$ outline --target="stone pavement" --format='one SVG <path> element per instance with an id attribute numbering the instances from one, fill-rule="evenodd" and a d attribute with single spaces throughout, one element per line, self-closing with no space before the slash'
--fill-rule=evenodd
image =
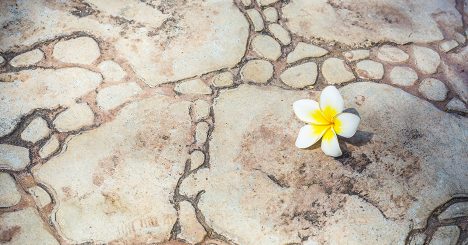
<path id="1" fill-rule="evenodd" d="M 468 49 L 466 43 L 468 16 L 468 2 L 461 0 L 327 0 L 185 0 L 125 0 L 21 1 L 7 0 L 0 3 L 0 243 L 11 244 L 121 244 L 289 245 L 348 244 L 468 245 L 468 72 Z M 341 139 L 342 157 L 326 157 L 317 146 L 302 151 L 293 145 L 302 123 L 293 115 L 292 102 L 306 98 L 317 99 L 321 90 L 330 84 L 339 87 L 348 108 L 354 108 L 362 118 L 359 130 L 351 139 Z"/>

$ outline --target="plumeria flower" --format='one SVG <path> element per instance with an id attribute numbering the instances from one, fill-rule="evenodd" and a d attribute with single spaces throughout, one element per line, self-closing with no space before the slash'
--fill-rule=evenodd
<path id="1" fill-rule="evenodd" d="M 337 135 L 347 138 L 352 137 L 355 133 L 359 124 L 360 120 L 358 116 L 351 113 L 342 112 L 344 108 L 344 101 L 338 90 L 333 86 L 328 86 L 321 93 L 319 103 L 313 100 L 304 99 L 294 102 L 293 109 L 297 117 L 308 124 L 301 128 L 295 144 L 299 148 L 307 148 L 319 141 L 322 137 L 321 148 L 324 153 L 329 156 L 336 157 L 341 156 L 342 152 L 339 146 Z"/>

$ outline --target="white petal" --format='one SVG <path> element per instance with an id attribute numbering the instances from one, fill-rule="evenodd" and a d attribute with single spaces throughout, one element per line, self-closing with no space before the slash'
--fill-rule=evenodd
<path id="1" fill-rule="evenodd" d="M 320 99 L 320 107 L 326 119 L 330 120 L 335 116 L 342 112 L 344 108 L 344 103 L 343 99 L 337 88 L 333 86 L 328 86 L 321 92 Z"/>
<path id="2" fill-rule="evenodd" d="M 336 157 L 343 155 L 339 146 L 338 139 L 335 133 L 332 128 L 331 128 L 327 130 L 323 136 L 321 144 L 321 148 L 324 153 L 329 156 Z"/>
<path id="3" fill-rule="evenodd" d="M 304 125 L 300 130 L 297 138 L 295 143 L 296 147 L 301 148 L 308 148 L 319 140 L 325 132 L 331 126 L 308 125 Z"/>
<path id="4" fill-rule="evenodd" d="M 329 124 L 322 115 L 318 102 L 317 102 L 313 100 L 303 99 L 304 100 L 299 100 L 293 103 L 293 109 L 297 117 L 301 120 L 307 123 L 311 123 L 319 125 Z"/>
<path id="5" fill-rule="evenodd" d="M 347 138 L 351 137 L 356 133 L 358 126 L 360 122 L 360 118 L 356 115 L 351 113 L 342 113 L 335 117 L 334 122 L 335 122 L 334 127 L 335 132 L 339 135 Z"/>

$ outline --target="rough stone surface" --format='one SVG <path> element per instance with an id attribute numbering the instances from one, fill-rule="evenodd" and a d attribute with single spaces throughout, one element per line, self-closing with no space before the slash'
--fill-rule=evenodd
<path id="1" fill-rule="evenodd" d="M 452 101 L 451 99 L 447 105 L 447 109 L 450 111 L 454 111 L 459 112 L 468 113 L 468 109 L 465 104 L 464 102 L 457 98 L 453 98 Z"/>
<path id="2" fill-rule="evenodd" d="M 389 45 L 385 45 L 381 47 L 380 47 L 377 53 L 377 58 L 383 61 L 393 63 L 399 63 L 407 61 L 409 59 L 409 55 L 402 50 L 398 48 Z"/>
<path id="3" fill-rule="evenodd" d="M 202 122 L 197 123 L 195 130 L 195 140 L 198 145 L 201 145 L 205 143 L 208 137 L 208 133 L 209 127 L 208 123 L 202 121 Z"/>
<path id="4" fill-rule="evenodd" d="M 359 77 L 365 79 L 382 79 L 384 74 L 384 68 L 382 64 L 371 60 L 365 60 L 358 62 L 356 65 L 356 72 Z"/>
<path id="5" fill-rule="evenodd" d="M 45 158 L 49 156 L 56 151 L 59 147 L 59 142 L 56 136 L 54 135 L 53 134 L 50 138 L 39 151 L 39 155 L 41 158 Z"/>
<path id="6" fill-rule="evenodd" d="M 80 104 L 75 104 L 71 106 L 63 112 L 58 115 L 53 122 L 56 129 L 61 132 L 65 132 L 77 130 L 83 127 L 89 126 L 94 123 L 94 114 L 90 107 L 85 103 L 78 103 Z"/>
<path id="7" fill-rule="evenodd" d="M 258 4 L 261 4 L 259 5 L 263 6 L 269 5 L 277 2 L 280 0 L 257 0 Z"/>
<path id="8" fill-rule="evenodd" d="M 105 111 L 114 109 L 119 106 L 123 104 L 139 94 L 142 90 L 137 83 L 131 82 L 132 83 L 127 83 L 115 85 L 108 87 L 102 89 L 98 91 L 96 99 L 98 106 Z"/>
<path id="9" fill-rule="evenodd" d="M 38 186 L 35 186 L 30 188 L 26 191 L 32 196 L 35 201 L 37 206 L 40 208 L 42 208 L 51 203 L 51 199 L 49 195 L 45 190 Z"/>
<path id="10" fill-rule="evenodd" d="M 40 181 L 54 189 L 59 206 L 54 213 L 55 221 L 67 239 L 74 243 L 80 243 L 91 239 L 105 243 L 113 240 L 137 236 L 141 238 L 142 243 L 158 242 L 168 238 L 173 225 L 176 220 L 176 212 L 170 202 L 176 183 L 183 171 L 185 161 L 188 157 L 187 146 L 190 141 L 190 129 L 189 102 L 179 101 L 160 95 L 126 105 L 112 122 L 103 125 L 99 128 L 81 134 L 72 138 L 67 144 L 67 150 L 59 156 L 53 158 L 43 165 L 33 168 L 33 174 Z"/>
<path id="11" fill-rule="evenodd" d="M 270 60 L 277 60 L 281 55 L 281 49 L 280 45 L 276 40 L 269 36 L 265 35 L 257 35 L 252 41 L 252 47 L 253 49 L 257 54 Z"/>
<path id="12" fill-rule="evenodd" d="M 190 156 L 191 162 L 191 169 L 195 169 L 197 168 L 204 163 L 205 157 L 204 153 L 202 151 L 196 150 L 192 152 Z"/>
<path id="13" fill-rule="evenodd" d="M 349 82 L 355 79 L 355 77 L 348 66 L 345 64 L 344 60 L 336 58 L 330 58 L 326 60 L 325 60 L 322 65 L 322 73 L 326 81 L 330 84 L 340 84 L 345 82 Z"/>
<path id="14" fill-rule="evenodd" d="M 267 83 L 270 78 L 272 78 L 273 74 L 273 66 L 270 62 L 263 60 L 250 60 L 242 67 L 240 72 L 241 76 L 241 79 L 244 81 L 258 83 Z"/>
<path id="15" fill-rule="evenodd" d="M 4 240 L 8 241 L 8 244 L 15 245 L 33 244 L 37 244 L 58 245 L 59 243 L 49 232 L 45 227 L 45 225 L 41 219 L 35 208 L 30 207 L 25 209 L 14 212 L 9 212 L 0 214 L 0 222 L 3 226 L 0 226 L 0 234 L 2 234 L 2 241 Z"/>
<path id="16" fill-rule="evenodd" d="M 456 226 L 446 226 L 442 227 L 439 227 L 434 234 L 431 241 L 428 245 L 456 245 L 459 235 L 460 232 L 458 227 Z"/>
<path id="17" fill-rule="evenodd" d="M 354 50 L 348 51 L 343 53 L 343 55 L 347 61 L 351 61 L 350 62 L 358 60 L 367 59 L 370 55 L 370 50 L 360 49 L 358 50 Z"/>
<path id="18" fill-rule="evenodd" d="M 468 216 L 468 202 L 461 202 L 453 204 L 449 207 L 442 213 L 437 217 L 440 219 L 446 219 L 460 217 L 464 216 Z"/>
<path id="19" fill-rule="evenodd" d="M 104 78 L 105 83 L 106 82 L 117 82 L 121 80 L 125 77 L 126 73 L 119 64 L 114 61 L 110 60 L 107 60 L 102 62 L 98 65 L 98 67 Z"/>
<path id="20" fill-rule="evenodd" d="M 280 25 L 276 23 L 273 23 L 268 25 L 268 29 L 273 35 L 275 37 L 284 45 L 287 45 L 291 43 L 291 37 L 289 33 L 285 28 Z"/>
<path id="21" fill-rule="evenodd" d="M 202 241 L 206 233 L 203 227 L 197 220 L 195 214 L 193 206 L 189 203 L 185 201 L 180 203 L 179 218 L 181 229 L 180 237 L 185 240 L 193 244 L 200 243 L 198 242 Z"/>
<path id="22" fill-rule="evenodd" d="M 223 72 L 218 74 L 213 77 L 212 82 L 213 86 L 221 88 L 230 86 L 234 84 L 234 78 L 232 73 L 230 72 Z"/>
<path id="23" fill-rule="evenodd" d="M 268 7 L 263 10 L 264 17 L 265 15 L 265 20 L 268 22 L 277 22 L 278 20 L 278 11 L 273 7 Z"/>
<path id="24" fill-rule="evenodd" d="M 457 33 L 454 34 L 454 39 L 460 44 L 465 44 L 466 40 L 466 38 L 463 34 Z"/>
<path id="25" fill-rule="evenodd" d="M 175 86 L 174 90 L 180 93 L 185 94 L 211 94 L 212 92 L 211 88 L 200 79 L 193 79 L 191 80 L 185 81 L 180 83 Z"/>
<path id="26" fill-rule="evenodd" d="M 205 119 L 209 116 L 210 110 L 210 104 L 205 100 L 200 99 L 195 101 L 192 108 L 194 120 L 197 121 L 204 119 Z"/>
<path id="27" fill-rule="evenodd" d="M 20 170 L 27 166 L 28 165 L 30 160 L 29 157 L 29 151 L 28 149 L 23 147 L 6 144 L 0 144 L 0 169 L 16 170 Z"/>
<path id="28" fill-rule="evenodd" d="M 31 121 L 31 122 L 27 127 L 21 134 L 21 138 L 26 141 L 28 141 L 34 143 L 46 137 L 50 132 L 50 130 L 47 123 L 43 118 L 39 117 L 38 117 Z"/>
<path id="29" fill-rule="evenodd" d="M 67 63 L 87 64 L 91 64 L 98 59 L 100 55 L 100 51 L 98 43 L 93 39 L 89 37 L 79 37 L 73 39 L 61 41 L 54 45 L 53 53 L 53 57 L 58 60 Z"/>
<path id="30" fill-rule="evenodd" d="M 462 26 L 461 14 L 456 10 L 454 1 L 427 0 L 417 0 L 410 2 L 405 1 L 379 0 L 370 2 L 349 0 L 335 1 L 326 1 L 294 0 L 284 5 L 282 12 L 284 18 L 288 19 L 289 29 L 296 34 L 310 38 L 320 38 L 326 41 L 337 41 L 349 45 L 364 46 L 368 42 L 383 42 L 387 41 L 402 44 L 413 42 L 420 42 L 424 43 L 443 40 L 443 33 L 433 16 L 438 14 L 437 18 L 444 19 L 446 23 L 441 23 L 442 27 L 452 31 Z"/>
<path id="31" fill-rule="evenodd" d="M 282 73 L 280 77 L 281 81 L 291 87 L 296 88 L 303 88 L 315 84 L 318 74 L 317 67 L 316 63 L 312 62 L 306 63 L 289 68 Z"/>
<path id="32" fill-rule="evenodd" d="M 21 199 L 21 195 L 16 187 L 15 180 L 7 173 L 0 172 L 0 207 L 10 207 L 15 205 L 19 203 Z"/>
<path id="33" fill-rule="evenodd" d="M 440 43 L 439 48 L 444 52 L 448 52 L 455 48 L 459 45 L 455 40 L 446 40 L 448 41 L 444 41 Z"/>
<path id="34" fill-rule="evenodd" d="M 0 58 L 0 65 L 4 65 L 2 64 L 6 61 L 5 60 L 1 55 Z"/>
<path id="35" fill-rule="evenodd" d="M 398 66 L 391 69 L 389 76 L 389 80 L 390 78 L 391 83 L 402 86 L 410 86 L 414 84 L 418 78 L 418 76 L 416 72 L 412 69 L 408 67 L 406 67 Z"/>
<path id="36" fill-rule="evenodd" d="M 0 102 L 0 133 L 0 137 L 11 132 L 18 122 L 20 118 L 34 109 L 39 108 L 51 109 L 60 106 L 67 107 L 75 103 L 75 99 L 95 89 L 101 83 L 102 79 L 99 74 L 80 68 L 44 69 L 39 68 L 34 70 L 28 70 L 12 73 L 6 73 L 0 74 L 0 81 L 8 81 L 6 82 L 0 82 Z"/>
<path id="37" fill-rule="evenodd" d="M 329 52 L 325 49 L 317 46 L 316 45 L 299 42 L 295 48 L 292 52 L 288 54 L 287 59 L 287 63 L 292 63 L 305 58 L 314 57 L 320 57 L 325 55 Z"/>
<path id="38" fill-rule="evenodd" d="M 258 32 L 264 29 L 264 23 L 261 14 L 255 9 L 249 9 L 246 11 L 248 15 L 254 26 L 254 30 Z"/>
<path id="39" fill-rule="evenodd" d="M 412 55 L 414 58 L 416 67 L 422 72 L 426 74 L 432 74 L 436 72 L 440 64 L 440 57 L 438 53 L 431 49 L 424 47 L 417 46 L 413 46 L 412 49 Z"/>
<path id="40" fill-rule="evenodd" d="M 15 57 L 10 61 L 10 65 L 11 65 L 15 67 L 24 67 L 33 65 L 37 63 L 43 59 L 44 58 L 44 54 L 41 50 L 37 49 L 35 49 L 21 54 Z"/>
<path id="41" fill-rule="evenodd" d="M 457 53 L 453 52 L 448 54 L 442 62 L 441 65 L 441 69 L 445 78 L 444 80 L 449 84 L 453 92 L 458 95 L 459 98 L 466 103 L 468 103 L 468 84 L 465 82 L 468 81 L 468 73 L 466 72 L 468 69 L 468 63 L 465 61 L 468 60 L 468 47 L 464 47 L 461 51 Z"/>
<path id="42" fill-rule="evenodd" d="M 319 148 L 298 151 L 294 146 L 297 131 L 304 124 L 296 119 L 291 109 L 292 103 L 298 99 L 309 98 L 318 99 L 318 93 L 302 91 L 285 91 L 280 89 L 242 85 L 235 90 L 222 91 L 214 103 L 215 126 L 210 143 L 210 169 L 199 170 L 195 175 L 185 180 L 181 188 L 183 193 L 192 194 L 205 190 L 198 205 L 208 225 L 237 244 L 279 244 L 300 243 L 300 237 L 309 236 L 309 244 L 374 244 L 375 240 L 382 244 L 403 244 L 411 225 L 422 226 L 432 210 L 456 193 L 466 193 L 468 181 L 463 171 L 467 144 L 465 130 L 468 125 L 466 120 L 444 113 L 427 102 L 388 85 L 372 83 L 355 83 L 341 88 L 347 107 L 356 108 L 362 118 L 358 134 L 346 142 L 348 155 L 335 159 L 324 156 Z M 232 115 L 236 115 L 236 120 L 232 120 Z"/>
<path id="43" fill-rule="evenodd" d="M 419 92 L 425 97 L 430 100 L 437 101 L 441 101 L 445 100 L 448 92 L 448 90 L 445 84 L 439 80 L 432 78 L 427 78 L 423 80 L 419 86 Z"/>
<path id="44" fill-rule="evenodd" d="M 241 2 L 242 2 L 244 6 L 248 6 L 251 5 L 252 1 L 253 0 L 241 0 Z"/>

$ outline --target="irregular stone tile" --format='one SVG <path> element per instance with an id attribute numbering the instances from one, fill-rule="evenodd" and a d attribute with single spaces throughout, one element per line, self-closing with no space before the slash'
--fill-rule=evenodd
<path id="1" fill-rule="evenodd" d="M 50 138 L 39 151 L 39 155 L 41 158 L 45 158 L 49 156 L 56 151 L 59 147 L 59 142 L 57 136 L 53 135 Z"/>
<path id="2" fill-rule="evenodd" d="M 198 121 L 202 119 L 206 119 L 209 115 L 210 111 L 210 104 L 205 100 L 199 99 L 194 102 L 193 105 L 192 109 L 194 118 L 192 118 L 196 121 Z"/>
<path id="3" fill-rule="evenodd" d="M 232 73 L 227 71 L 228 72 L 223 72 L 218 74 L 213 77 L 212 82 L 213 86 L 221 88 L 226 87 L 228 87 L 234 84 L 234 78 Z"/>
<path id="4" fill-rule="evenodd" d="M 0 144 L 0 169 L 16 170 L 16 171 L 20 170 L 24 168 L 28 165 L 30 161 L 29 156 L 29 151 L 28 149 L 23 147 L 6 144 Z"/>
<path id="5" fill-rule="evenodd" d="M 186 81 L 176 84 L 174 90 L 180 93 L 185 94 L 211 94 L 212 92 L 211 88 L 207 85 L 200 79 L 194 79 Z"/>
<path id="6" fill-rule="evenodd" d="M 418 76 L 416 72 L 412 69 L 408 67 L 407 67 L 398 66 L 391 69 L 389 76 L 391 83 L 402 86 L 410 86 L 414 84 L 418 78 Z"/>
<path id="7" fill-rule="evenodd" d="M 24 67 L 33 65 L 37 63 L 43 59 L 44 58 L 44 54 L 41 50 L 37 49 L 35 49 L 30 51 L 26 52 L 14 57 L 10 62 L 10 66 L 11 65 L 15 67 Z"/>
<path id="8" fill-rule="evenodd" d="M 423 245 L 425 241 L 426 237 L 426 235 L 422 233 L 419 233 L 415 235 L 410 238 L 412 240 L 409 240 L 409 245 Z"/>
<path id="9" fill-rule="evenodd" d="M 21 134 L 21 138 L 26 141 L 28 141 L 34 143 L 46 137 L 50 132 L 50 130 L 47 123 L 43 118 L 39 117 L 38 117 L 33 120 L 30 123 L 26 128 Z"/>
<path id="10" fill-rule="evenodd" d="M 388 45 L 382 45 L 384 46 L 380 47 L 377 53 L 377 58 L 383 61 L 393 63 L 399 63 L 407 61 L 409 59 L 409 55 L 402 50 L 398 48 Z"/>
<path id="11" fill-rule="evenodd" d="M 268 29 L 273 35 L 275 37 L 284 45 L 289 45 L 287 44 L 291 43 L 291 37 L 288 31 L 285 29 L 280 25 L 276 23 L 273 23 L 268 25 Z"/>
<path id="12" fill-rule="evenodd" d="M 458 43 L 454 40 L 446 40 L 448 41 L 444 41 L 439 44 L 439 48 L 444 52 L 448 52 L 453 49 L 457 47 L 458 47 Z"/>
<path id="13" fill-rule="evenodd" d="M 342 59 L 334 58 L 330 58 L 326 60 L 325 60 L 322 65 L 322 73 L 326 81 L 330 84 L 341 84 L 341 83 L 353 81 L 355 78 L 354 74 L 352 73 L 350 69 L 345 63 Z"/>
<path id="14" fill-rule="evenodd" d="M 272 4 L 277 2 L 280 0 L 257 0 L 257 2 L 259 5 L 264 6 Z"/>
<path id="15" fill-rule="evenodd" d="M 35 201 L 37 206 L 40 208 L 42 208 L 51 203 L 51 198 L 47 192 L 45 190 L 38 186 L 33 186 L 27 190 L 30 195 L 31 193 L 31 195 Z"/>
<path id="16" fill-rule="evenodd" d="M 15 205 L 19 203 L 21 199 L 21 195 L 16 187 L 15 180 L 7 173 L 0 172 L 0 207 L 10 207 Z"/>
<path id="17" fill-rule="evenodd" d="M 191 170 L 195 169 L 202 165 L 204 163 L 205 157 L 204 153 L 202 151 L 196 150 L 192 152 L 190 156 L 191 162 Z"/>
<path id="18" fill-rule="evenodd" d="M 413 46 L 412 49 L 412 56 L 414 57 L 416 66 L 419 70 L 425 74 L 432 74 L 436 72 L 438 67 L 440 64 L 440 57 L 438 53 L 431 49 L 424 47 L 417 46 Z"/>
<path id="19" fill-rule="evenodd" d="M 258 32 L 264 29 L 264 23 L 261 14 L 255 9 L 250 9 L 246 10 L 247 13 L 254 26 L 254 30 Z"/>
<path id="20" fill-rule="evenodd" d="M 195 130 L 195 139 L 197 144 L 200 145 L 204 144 L 206 142 L 208 135 L 209 127 L 208 123 L 202 121 L 202 122 L 197 123 Z"/>
<path id="21" fill-rule="evenodd" d="M 319 57 L 323 56 L 329 52 L 327 50 L 312 44 L 302 43 L 304 42 L 299 42 L 295 48 L 292 52 L 288 54 L 287 59 L 287 63 L 292 63 L 305 58 L 314 57 Z"/>
<path id="22" fill-rule="evenodd" d="M 119 84 L 104 88 L 98 91 L 96 98 L 97 104 L 101 109 L 106 111 L 114 109 L 119 106 L 127 102 L 132 98 L 138 95 L 142 90 L 138 84 L 134 82 L 130 82 L 132 83 L 127 83 Z"/>
<path id="23" fill-rule="evenodd" d="M 446 98 L 448 91 L 448 90 L 444 83 L 439 80 L 432 78 L 426 78 L 420 84 L 418 89 L 421 94 L 425 97 L 430 100 L 437 101 L 444 101 Z"/>
<path id="24" fill-rule="evenodd" d="M 442 213 L 437 217 L 440 219 L 446 219 L 460 217 L 464 216 L 468 216 L 468 202 L 459 202 L 454 204 L 449 207 Z"/>
<path id="25" fill-rule="evenodd" d="M 312 62 L 309 62 L 302 64 L 289 68 L 282 73 L 280 77 L 281 81 L 291 87 L 296 88 L 303 88 L 315 84 L 318 74 L 317 67 L 316 63 Z"/>
<path id="26" fill-rule="evenodd" d="M 359 60 L 366 59 L 370 56 L 370 50 L 360 49 L 358 50 L 354 50 L 343 52 L 343 56 L 344 56 L 346 60 L 350 62 Z"/>
<path id="27" fill-rule="evenodd" d="M 441 64 L 441 69 L 445 77 L 444 81 L 446 81 L 450 86 L 451 90 L 457 94 L 460 99 L 466 103 L 468 102 L 468 87 L 466 81 L 468 81 L 468 74 L 466 71 L 468 67 L 466 60 L 468 60 L 468 47 L 464 47 L 460 52 L 455 53 L 455 52 L 447 54 Z"/>
<path id="28" fill-rule="evenodd" d="M 73 39 L 60 41 L 56 43 L 53 49 L 53 57 L 58 60 L 67 63 L 87 64 L 91 64 L 99 58 L 100 54 L 100 50 L 97 42 L 93 39 L 89 37 L 79 37 Z"/>
<path id="29" fill-rule="evenodd" d="M 273 7 L 268 7 L 263 10 L 264 17 L 265 15 L 265 20 L 268 22 L 277 22 L 278 20 L 278 11 Z"/>
<path id="30" fill-rule="evenodd" d="M 246 63 L 241 69 L 240 73 L 241 75 L 241 79 L 244 81 L 258 83 L 266 83 L 272 78 L 273 74 L 273 66 L 270 62 L 263 60 L 257 59 L 259 60 L 251 60 Z"/>
<path id="31" fill-rule="evenodd" d="M 241 0 L 241 2 L 242 2 L 244 6 L 248 6 L 252 3 L 251 0 Z"/>
<path id="32" fill-rule="evenodd" d="M 433 236 L 429 244 L 430 245 L 443 245 L 441 244 L 448 245 L 453 245 L 457 244 L 457 242 L 459 235 L 460 231 L 458 227 L 456 226 L 441 226 L 443 227 L 439 227 L 433 235 Z"/>
<path id="33" fill-rule="evenodd" d="M 35 208 L 30 207 L 25 209 L 13 212 L 4 213 L 0 215 L 0 222 L 2 225 L 0 228 L 0 234 L 2 234 L 2 240 L 6 241 L 12 245 L 37 244 L 58 245 L 59 243 L 49 232 L 46 228 L 45 223 L 41 219 Z"/>
<path id="34" fill-rule="evenodd" d="M 180 231 L 179 237 L 192 244 L 196 244 L 203 240 L 203 239 L 206 234 L 206 232 L 203 227 L 196 218 L 194 208 L 188 201 L 184 201 L 179 203 L 180 207 L 179 214 L 179 220 L 181 228 L 181 233 Z"/>
<path id="35" fill-rule="evenodd" d="M 294 145 L 298 130 L 305 124 L 297 120 L 292 110 L 292 102 L 306 98 L 317 99 L 319 94 L 311 91 L 287 91 L 277 88 L 242 85 L 235 89 L 220 92 L 214 103 L 215 127 L 210 140 L 210 169 L 202 169 L 185 179 L 181 187 L 181 193 L 192 194 L 205 189 L 198 205 L 202 212 L 208 225 L 237 244 L 280 244 L 301 243 L 300 237 L 309 236 L 308 242 L 319 244 L 341 244 L 349 241 L 353 244 L 372 244 L 378 241 L 382 244 L 403 244 L 411 226 L 422 226 L 433 209 L 457 193 L 466 193 L 468 182 L 463 171 L 465 159 L 464 153 L 467 146 L 465 129 L 468 125 L 467 121 L 439 110 L 429 103 L 390 85 L 363 82 L 347 85 L 341 89 L 347 108 L 356 108 L 361 118 L 360 131 L 346 143 L 348 154 L 336 159 L 325 156 L 317 146 L 306 150 L 299 150 Z M 232 120 L 232 115 L 236 115 L 236 120 Z"/>
<path id="36" fill-rule="evenodd" d="M 106 82 L 116 82 L 121 80 L 125 77 L 126 73 L 119 64 L 111 60 L 108 60 L 101 62 L 98 66 L 99 69 L 104 78 L 105 83 Z"/>
<path id="37" fill-rule="evenodd" d="M 257 54 L 270 60 L 277 60 L 281 55 L 281 49 L 280 45 L 276 40 L 269 36 L 265 35 L 259 35 L 255 36 L 252 42 L 252 47 L 253 49 Z"/>
<path id="38" fill-rule="evenodd" d="M 466 40 L 466 37 L 464 35 L 457 32 L 458 33 L 454 33 L 454 38 L 457 42 L 461 44 L 465 44 Z"/>
<path id="39" fill-rule="evenodd" d="M 105 243 L 118 239 L 138 236 L 143 244 L 160 242 L 169 238 L 171 230 L 177 218 L 176 212 L 171 203 L 173 192 L 179 178 L 184 171 L 184 163 L 188 157 L 188 146 L 191 140 L 191 120 L 189 114 L 190 103 L 161 95 L 155 95 L 149 98 L 126 105 L 113 120 L 97 128 L 75 136 L 68 142 L 65 151 L 44 164 L 33 168 L 32 173 L 37 180 L 51 187 L 56 194 L 58 204 L 54 220 L 65 237 L 73 244 L 91 240 Z"/>
<path id="40" fill-rule="evenodd" d="M 0 80 L 9 81 L 5 83 L 0 82 L 0 101 L 4 101 L 0 105 L 0 137 L 10 133 L 19 121 L 20 118 L 34 109 L 39 108 L 55 108 L 59 106 L 67 107 L 75 103 L 75 99 L 84 95 L 93 90 L 101 83 L 102 79 L 100 75 L 85 69 L 79 68 L 45 69 L 39 68 L 34 70 L 25 70 L 14 73 L 8 73 L 0 74 Z"/>
<path id="41" fill-rule="evenodd" d="M 90 107 L 85 103 L 78 103 L 80 104 L 75 104 L 71 106 L 63 112 L 58 115 L 53 122 L 56 129 L 61 132 L 67 132 L 77 130 L 84 127 L 92 125 L 94 122 L 94 114 Z"/>
<path id="42" fill-rule="evenodd" d="M 356 72 L 359 77 L 365 79 L 382 79 L 384 74 L 384 68 L 382 64 L 371 60 L 365 60 L 358 62 L 356 65 Z"/>
<path id="43" fill-rule="evenodd" d="M 449 111 L 454 111 L 459 112 L 468 113 L 468 110 L 464 102 L 457 98 L 453 98 L 453 99 L 449 101 L 449 102 L 446 106 Z"/>
<path id="44" fill-rule="evenodd" d="M 5 60 L 1 55 L 0 58 L 0 65 L 4 65 L 2 64 L 6 61 Z"/>
<path id="45" fill-rule="evenodd" d="M 343 0 L 339 1 L 324 1 L 296 0 L 284 5 L 282 12 L 283 18 L 288 20 L 287 24 L 292 33 L 309 38 L 318 38 L 328 41 L 335 41 L 349 45 L 363 46 L 367 44 L 387 41 L 402 44 L 413 42 L 425 43 L 442 40 L 443 34 L 433 16 L 438 14 L 437 18 L 443 18 L 447 22 L 441 26 L 448 30 L 455 30 L 462 26 L 462 19 L 453 1 L 441 1 L 433 0 L 429 3 L 425 0 L 416 0 L 411 2 L 390 0 L 364 1 Z"/>

